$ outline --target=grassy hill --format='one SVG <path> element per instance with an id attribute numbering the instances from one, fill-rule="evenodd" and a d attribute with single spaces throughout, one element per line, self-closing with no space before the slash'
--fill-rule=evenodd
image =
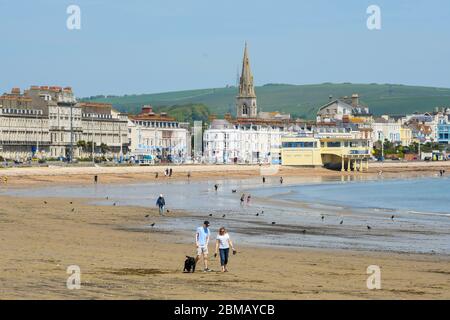
<path id="1" fill-rule="evenodd" d="M 338 97 L 349 96 L 353 93 L 360 93 L 361 101 L 369 106 L 372 112 L 377 115 L 386 114 L 401 114 L 412 113 L 416 111 L 433 111 L 434 107 L 450 106 L 450 89 L 440 88 L 383 84 L 353 84 L 349 83 L 339 84 L 323 83 L 325 84 L 308 85 L 269 84 L 256 88 L 259 111 L 278 111 L 290 113 L 294 116 L 309 119 L 313 119 L 319 107 L 327 103 L 329 96 Z M 143 104 L 151 104 L 157 110 L 172 106 L 195 105 L 205 105 L 210 112 L 221 116 L 228 112 L 235 114 L 235 97 L 238 90 L 234 87 L 218 88 L 151 94 L 116 96 L 99 96 L 82 99 L 92 101 L 112 103 L 117 109 L 124 112 L 137 113 Z"/>

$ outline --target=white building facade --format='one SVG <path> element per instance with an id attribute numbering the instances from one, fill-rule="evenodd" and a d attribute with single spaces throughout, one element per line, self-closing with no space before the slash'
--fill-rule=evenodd
<path id="1" fill-rule="evenodd" d="M 32 158 L 58 159 L 65 158 L 78 158 L 103 155 L 110 157 L 119 156 L 128 145 L 128 122 L 127 115 L 119 113 L 113 110 L 111 104 L 100 104 L 78 103 L 70 87 L 32 86 L 22 94 L 18 88 L 14 88 L 11 93 L 0 96 L 0 156 L 6 159 L 15 160 L 28 160 Z M 89 142 L 95 147 L 87 149 L 83 144 Z"/>
<path id="2" fill-rule="evenodd" d="M 131 155 L 138 156 L 146 156 L 153 161 L 159 161 L 166 160 L 176 162 L 183 162 L 190 157 L 191 147 L 191 136 L 189 131 L 185 125 L 176 121 L 174 118 L 169 117 L 164 113 L 158 114 L 154 113 L 151 106 L 143 106 L 141 114 L 135 116 L 131 116 L 128 123 L 129 141 Z"/>
<path id="3" fill-rule="evenodd" d="M 278 163 L 279 157 L 281 146 L 281 136 L 287 133 L 279 128 L 275 128 L 268 126 L 248 126 L 234 125 L 225 120 L 214 120 L 209 129 L 204 132 L 203 140 L 204 142 L 204 157 L 206 162 L 218 164 L 245 163 L 249 164 L 266 163 Z"/>

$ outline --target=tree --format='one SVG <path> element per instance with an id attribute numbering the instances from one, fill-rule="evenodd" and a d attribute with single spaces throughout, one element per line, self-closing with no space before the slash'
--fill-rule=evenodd
<path id="1" fill-rule="evenodd" d="M 108 152 L 110 151 L 110 147 L 103 143 L 101 143 L 100 148 L 102 154 L 104 155 Z"/>
<path id="2" fill-rule="evenodd" d="M 84 149 L 86 148 L 86 142 L 83 140 L 81 140 L 77 142 L 77 147 Z"/>

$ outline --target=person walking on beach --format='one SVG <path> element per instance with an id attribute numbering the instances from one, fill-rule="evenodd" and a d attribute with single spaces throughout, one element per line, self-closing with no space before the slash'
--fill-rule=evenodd
<path id="1" fill-rule="evenodd" d="M 266 178 L 264 177 L 262 177 L 262 183 L 265 184 L 266 180 Z"/>
<path id="2" fill-rule="evenodd" d="M 284 177 L 280 177 L 280 184 L 283 184 L 284 179 L 282 178 Z"/>
<path id="3" fill-rule="evenodd" d="M 156 203 L 156 204 L 159 208 L 159 213 L 160 215 L 164 215 L 165 200 L 162 193 L 161 195 L 160 193 L 160 195 L 157 200 Z"/>
<path id="4" fill-rule="evenodd" d="M 245 200 L 245 194 L 242 194 L 241 198 L 240 199 L 240 204 L 243 205 Z"/>
<path id="5" fill-rule="evenodd" d="M 210 232 L 209 228 L 210 224 L 209 221 L 204 221 L 203 226 L 197 228 L 196 233 L 195 240 L 197 252 L 196 259 L 196 264 L 200 259 L 201 256 L 203 259 L 204 268 L 204 272 L 208 272 L 212 271 L 208 268 L 208 246 L 210 238 Z"/>
<path id="6" fill-rule="evenodd" d="M 173 170 L 171 169 L 173 168 L 170 168 L 169 173 L 169 177 L 172 177 Z"/>
<path id="7" fill-rule="evenodd" d="M 219 234 L 217 235 L 216 240 L 215 252 L 214 257 L 217 257 L 218 251 L 219 253 L 221 266 L 222 270 L 220 271 L 224 272 L 228 272 L 227 268 L 230 246 L 233 252 L 233 255 L 235 255 L 237 251 L 235 249 L 229 235 L 227 231 L 223 226 L 219 230 Z"/>
<path id="8" fill-rule="evenodd" d="M 218 190 L 218 184 L 215 184 L 214 186 L 216 193 Z"/>
<path id="9" fill-rule="evenodd" d="M 97 184 L 98 182 L 98 175 L 95 175 L 94 178 L 94 183 Z"/>
<path id="10" fill-rule="evenodd" d="M 247 197 L 247 204 L 249 204 L 251 200 L 251 197 L 250 193 Z"/>

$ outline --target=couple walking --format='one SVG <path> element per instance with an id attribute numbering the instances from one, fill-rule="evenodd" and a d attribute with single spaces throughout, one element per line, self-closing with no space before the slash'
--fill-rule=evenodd
<path id="1" fill-rule="evenodd" d="M 214 257 L 216 258 L 219 252 L 221 267 L 221 272 L 228 272 L 227 267 L 229 255 L 230 247 L 231 247 L 234 256 L 236 253 L 236 251 L 233 244 L 227 231 L 224 227 L 221 227 L 218 234 L 216 238 L 215 252 Z M 202 256 L 203 260 L 204 266 L 204 272 L 208 272 L 212 271 L 208 268 L 208 248 L 210 237 L 210 231 L 209 229 L 210 223 L 206 220 L 203 225 L 197 229 L 195 238 L 197 251 L 196 262 L 198 262 Z"/>

